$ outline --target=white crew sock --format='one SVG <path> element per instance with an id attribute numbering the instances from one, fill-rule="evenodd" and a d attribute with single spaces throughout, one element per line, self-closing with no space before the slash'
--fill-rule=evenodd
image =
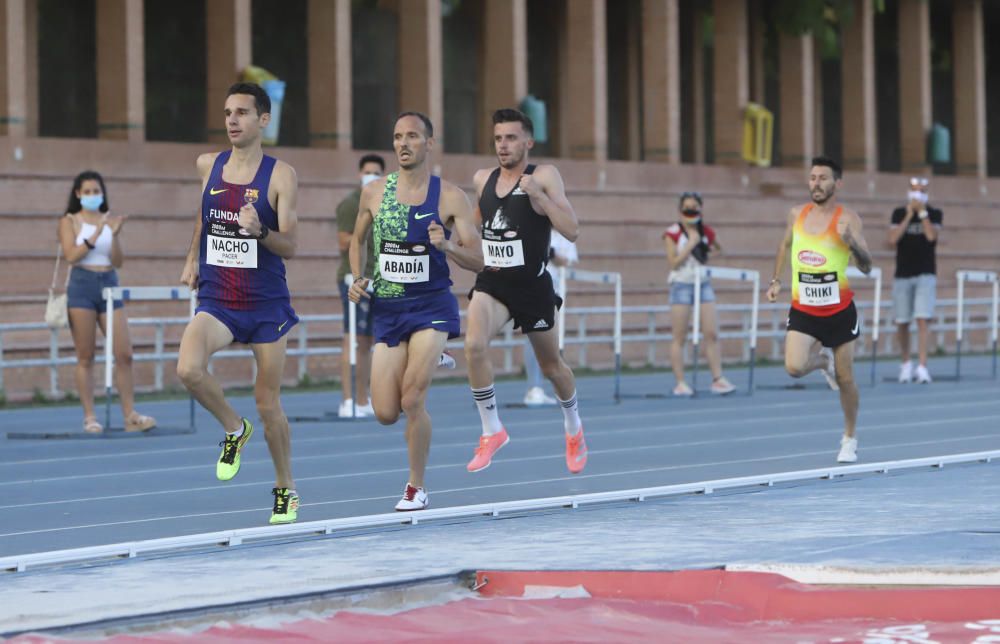
<path id="1" fill-rule="evenodd" d="M 558 399 L 564 414 L 564 426 L 566 434 L 572 436 L 576 435 L 581 428 L 582 422 L 579 415 L 577 395 L 575 390 L 571 397 L 567 400 Z"/>
<path id="2" fill-rule="evenodd" d="M 494 386 L 492 384 L 483 388 L 472 388 L 471 390 L 477 407 L 480 413 L 484 435 L 489 436 L 493 435 L 501 431 L 504 428 L 500 421 L 497 408 Z"/>

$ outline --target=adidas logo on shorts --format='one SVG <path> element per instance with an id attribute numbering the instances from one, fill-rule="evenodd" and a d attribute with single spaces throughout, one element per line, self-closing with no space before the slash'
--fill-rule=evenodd
<path id="1" fill-rule="evenodd" d="M 545 329 L 549 328 L 549 324 L 543 319 L 542 320 L 538 320 L 535 324 L 533 328 L 536 329 Z"/>

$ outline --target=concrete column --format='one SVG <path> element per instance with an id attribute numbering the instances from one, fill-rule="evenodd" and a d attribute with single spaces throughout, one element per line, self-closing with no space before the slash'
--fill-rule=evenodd
<path id="1" fill-rule="evenodd" d="M 97 121 L 98 137 L 104 139 L 123 139 L 138 143 L 145 139 L 145 89 L 143 0 L 97 0 L 96 7 L 97 51 Z"/>
<path id="2" fill-rule="evenodd" d="M 705 45 L 702 28 L 705 15 L 699 3 L 693 9 L 693 24 L 689 25 L 692 35 L 692 50 L 691 54 L 692 66 L 692 110 L 693 132 L 693 159 L 696 164 L 704 164 L 706 159 L 706 140 L 705 67 Z"/>
<path id="3" fill-rule="evenodd" d="M 850 23 L 844 25 L 842 36 L 842 121 L 843 168 L 868 172 L 876 172 L 878 163 L 877 148 L 877 126 L 875 94 L 874 17 L 873 0 L 855 0 L 854 17 Z"/>
<path id="4" fill-rule="evenodd" d="M 749 100 L 748 29 L 746 0 L 713 0 L 715 30 L 713 59 L 714 155 L 715 163 L 722 165 L 743 165 L 742 150 L 744 111 Z"/>
<path id="5" fill-rule="evenodd" d="M 955 0 L 953 7 L 953 26 L 954 112 L 955 131 L 953 135 L 956 169 L 958 174 L 985 177 L 987 168 L 986 133 L 986 119 L 984 37 L 983 8 L 982 0 Z"/>
<path id="6" fill-rule="evenodd" d="M 765 81 L 765 34 L 767 26 L 762 17 L 762 0 L 747 0 L 750 76 L 750 89 L 749 96 L 751 101 L 760 105 L 765 105 Z"/>
<path id="7" fill-rule="evenodd" d="M 603 161 L 607 159 L 607 96 L 606 17 L 604 0 L 572 0 L 566 3 L 566 54 L 561 61 L 562 71 L 560 75 L 565 78 L 565 100 L 561 101 L 560 117 L 564 124 L 559 146 L 561 155 L 571 158 Z"/>
<path id="8" fill-rule="evenodd" d="M 678 0 L 642 0 L 642 63 L 642 95 L 643 109 L 642 160 L 680 163 L 680 66 Z"/>
<path id="9" fill-rule="evenodd" d="M 782 165 L 788 167 L 805 167 L 815 152 L 814 133 L 815 129 L 814 116 L 815 65 L 813 50 L 813 39 L 812 35 L 793 36 L 782 34 L 780 38 L 780 129 L 782 160 Z"/>
<path id="10" fill-rule="evenodd" d="M 206 86 L 206 127 L 209 141 L 223 143 L 228 141 L 225 128 L 224 105 L 225 96 L 229 87 L 238 80 L 243 69 L 251 63 L 252 43 L 251 0 L 207 0 L 206 4 Z"/>
<path id="11" fill-rule="evenodd" d="M 28 77 L 27 70 L 29 53 L 27 49 L 26 30 L 27 15 L 26 0 L 4 0 L 0 6 L 0 86 L 0 135 L 16 137 L 27 136 L 28 106 Z"/>
<path id="12" fill-rule="evenodd" d="M 483 52 L 480 69 L 478 150 L 484 154 L 492 154 L 494 150 L 492 139 L 493 132 L 492 115 L 495 110 L 505 107 L 516 107 L 528 92 L 527 37 L 527 15 L 526 0 L 484 0 L 481 31 Z"/>
<path id="13" fill-rule="evenodd" d="M 352 149 L 352 58 L 351 35 L 351 0 L 308 0 L 307 17 L 307 46 L 308 50 L 310 145 L 314 147 L 323 147 L 345 150 Z"/>
<path id="14" fill-rule="evenodd" d="M 929 171 L 926 156 L 927 135 L 932 121 L 930 34 L 930 9 L 927 0 L 900 0 L 898 7 L 899 45 L 899 65 L 900 99 L 899 110 L 901 137 L 901 172 L 906 173 L 925 173 Z"/>
<path id="15" fill-rule="evenodd" d="M 438 152 L 444 150 L 443 100 L 442 39 L 440 0 L 405 0 L 398 3 L 399 21 L 399 89 L 400 111 L 418 111 L 428 115 L 434 126 Z"/>

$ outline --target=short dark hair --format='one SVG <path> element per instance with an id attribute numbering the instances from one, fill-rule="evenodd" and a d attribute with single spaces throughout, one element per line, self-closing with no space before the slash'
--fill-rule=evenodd
<path id="1" fill-rule="evenodd" d="M 499 123 L 520 122 L 524 130 L 532 137 L 534 133 L 532 120 L 525 114 L 517 109 L 509 108 L 503 108 L 495 111 L 492 116 L 492 122 L 494 126 Z"/>
<path id="2" fill-rule="evenodd" d="M 227 93 L 227 97 L 238 94 L 253 96 L 258 115 L 262 115 L 271 112 L 271 101 L 269 96 L 265 90 L 259 85 L 254 83 L 239 82 L 230 86 Z"/>
<path id="3" fill-rule="evenodd" d="M 696 200 L 699 206 L 703 206 L 703 197 L 699 192 L 695 191 L 685 191 L 680 195 L 679 202 L 679 207 L 682 206 L 685 200 L 690 198 Z"/>
<path id="4" fill-rule="evenodd" d="M 823 166 L 831 168 L 835 180 L 840 180 L 842 177 L 842 168 L 836 161 L 829 157 L 825 156 L 817 156 L 812 158 L 811 163 L 811 167 L 816 166 Z"/>
<path id="5" fill-rule="evenodd" d="M 433 124 L 428 116 L 418 111 L 404 111 L 398 115 L 395 122 L 397 122 L 404 117 L 409 116 L 414 116 L 421 120 L 424 126 L 427 138 L 433 137 Z"/>
<path id="6" fill-rule="evenodd" d="M 360 160 L 358 166 L 359 171 L 368 163 L 377 163 L 381 168 L 384 173 L 385 167 L 385 162 L 384 158 L 380 155 L 376 154 L 367 154 L 362 156 Z"/>
<path id="7" fill-rule="evenodd" d="M 66 210 L 67 213 L 76 213 L 82 211 L 82 205 L 77 193 L 81 188 L 84 181 L 92 180 L 97 181 L 100 186 L 104 199 L 98 211 L 105 213 L 109 211 L 109 203 L 107 191 L 102 177 L 98 172 L 91 170 L 87 170 L 80 173 L 75 177 L 69 197 L 68 204 Z"/>

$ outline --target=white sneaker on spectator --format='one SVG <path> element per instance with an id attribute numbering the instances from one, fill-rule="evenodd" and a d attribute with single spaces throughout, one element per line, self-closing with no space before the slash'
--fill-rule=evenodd
<path id="1" fill-rule="evenodd" d="M 717 395 L 725 395 L 735 391 L 736 387 L 724 377 L 720 377 L 719 379 L 713 381 L 710 388 L 711 393 Z"/>
<path id="2" fill-rule="evenodd" d="M 826 356 L 827 364 L 821 371 L 830 388 L 835 391 L 839 391 L 839 386 L 836 379 L 835 364 L 834 354 L 832 349 L 825 347 L 821 349 L 820 354 Z"/>
<path id="3" fill-rule="evenodd" d="M 692 397 L 694 394 L 694 392 L 689 385 L 685 382 L 679 382 L 675 387 L 672 392 L 674 396 L 679 397 Z"/>
<path id="4" fill-rule="evenodd" d="M 906 361 L 901 364 L 898 379 L 898 383 L 908 383 L 912 382 L 913 376 L 913 366 L 911 361 Z"/>
<path id="5" fill-rule="evenodd" d="M 556 399 L 546 394 L 541 387 L 536 386 L 529 389 L 526 394 L 523 401 L 525 405 L 529 406 L 556 405 Z"/>
<path id="6" fill-rule="evenodd" d="M 446 350 L 442 352 L 439 358 L 438 367 L 449 369 L 456 369 L 456 362 L 453 356 Z"/>
<path id="7" fill-rule="evenodd" d="M 357 405 L 355 406 L 352 399 L 345 399 L 340 405 L 338 411 L 338 416 L 341 418 L 360 418 L 373 416 L 374 412 L 370 402 L 366 406 Z"/>
<path id="8" fill-rule="evenodd" d="M 922 384 L 928 384 L 932 382 L 932 379 L 927 369 L 924 365 L 918 365 L 915 372 L 916 378 L 917 383 Z"/>
<path id="9" fill-rule="evenodd" d="M 856 452 L 857 448 L 857 438 L 848 438 L 846 435 L 842 437 L 840 450 L 837 457 L 837 463 L 853 463 L 857 461 L 857 456 Z"/>

